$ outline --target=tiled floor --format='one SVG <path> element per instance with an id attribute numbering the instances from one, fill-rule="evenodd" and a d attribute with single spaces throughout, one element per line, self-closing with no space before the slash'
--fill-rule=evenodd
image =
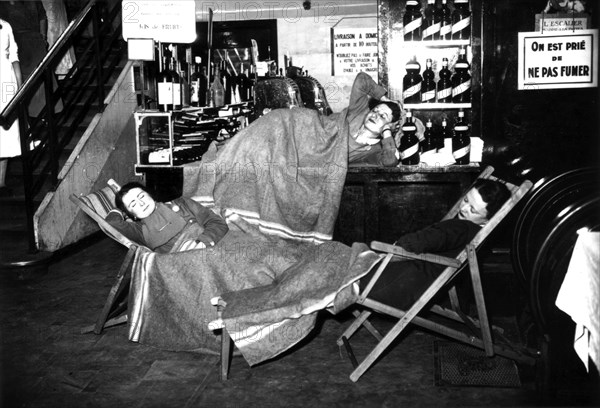
<path id="1" fill-rule="evenodd" d="M 522 376 L 521 388 L 461 387 L 434 386 L 433 342 L 439 338 L 418 330 L 411 330 L 372 368 L 356 384 L 349 380 L 351 365 L 343 350 L 336 345 L 336 338 L 349 323 L 348 315 L 337 318 L 322 312 L 319 328 L 305 342 L 274 361 L 250 368 L 240 356 L 233 359 L 230 380 L 222 383 L 218 378 L 218 360 L 216 356 L 182 352 L 168 352 L 128 341 L 125 325 L 107 329 L 102 335 L 80 334 L 80 329 L 93 322 L 104 301 L 125 250 L 109 239 L 102 239 L 52 264 L 47 274 L 24 281 L 9 279 L 10 271 L 3 274 L 0 307 L 2 325 L 0 350 L 2 407 L 213 407 L 378 406 L 535 406 L 541 404 L 532 376 Z M 365 355 L 374 342 L 368 333 L 360 332 L 351 340 L 357 356 Z M 389 327 L 389 321 L 379 320 L 379 324 Z"/>

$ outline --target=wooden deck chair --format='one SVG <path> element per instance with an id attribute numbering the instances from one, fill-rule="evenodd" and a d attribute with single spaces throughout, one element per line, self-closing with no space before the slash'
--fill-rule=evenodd
<path id="1" fill-rule="evenodd" d="M 101 230 L 110 237 L 126 247 L 128 250 L 118 272 L 103 308 L 98 317 L 95 324 L 82 329 L 81 333 L 88 333 L 93 331 L 96 334 L 100 334 L 104 328 L 113 326 L 127 322 L 127 315 L 120 313 L 126 305 L 117 303 L 120 297 L 129 284 L 131 273 L 131 265 L 137 248 L 142 246 L 128 238 L 108 223 L 105 218 L 111 210 L 116 208 L 115 201 L 115 191 L 120 188 L 116 182 L 111 179 L 108 186 L 96 192 L 91 193 L 87 195 L 78 196 L 74 194 L 70 195 L 70 200 L 95 221 L 97 222 Z"/>
<path id="2" fill-rule="evenodd" d="M 337 342 L 339 346 L 344 346 L 355 369 L 349 377 L 355 383 L 380 356 L 407 326 L 411 323 L 462 342 L 485 350 L 486 355 L 491 357 L 496 354 L 529 364 L 535 363 L 535 351 L 528 350 L 511 343 L 499 331 L 494 333 L 498 341 L 493 342 L 484 299 L 476 252 L 483 242 L 496 227 L 532 187 L 531 181 L 525 181 L 519 186 L 504 182 L 511 192 L 511 197 L 454 259 L 430 254 L 412 254 L 397 246 L 375 241 L 371 242 L 371 248 L 386 254 L 372 278 L 359 296 L 358 304 L 365 308 L 362 312 L 354 311 L 356 318 L 353 322 L 339 338 Z M 429 286 L 411 308 L 406 311 L 397 309 L 371 299 L 368 296 L 375 283 L 391 259 L 396 256 L 436 263 L 447 266 L 436 280 Z M 448 289 L 451 308 L 443 308 L 437 304 L 428 309 L 439 317 L 446 318 L 451 324 L 439 323 L 440 319 L 430 320 L 418 315 L 442 289 L 448 288 L 453 278 L 467 267 L 470 271 L 474 297 L 478 318 L 474 319 L 466 315 L 460 308 L 457 292 L 454 286 Z M 359 365 L 350 346 L 349 339 L 362 325 L 380 342 Z M 384 337 L 369 323 L 368 319 L 374 311 L 399 319 Z M 450 219 L 456 217 L 464 194 L 443 219 Z M 487 167 L 478 178 L 502 181 L 491 175 L 495 169 Z"/>

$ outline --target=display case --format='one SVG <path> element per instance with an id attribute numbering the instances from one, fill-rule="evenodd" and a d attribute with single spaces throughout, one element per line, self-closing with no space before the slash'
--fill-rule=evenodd
<path id="1" fill-rule="evenodd" d="M 439 82 L 439 75 L 443 58 L 448 58 L 448 69 L 454 74 L 460 50 L 464 49 L 470 66 L 469 73 L 471 77 L 471 97 L 468 103 L 438 103 L 404 103 L 404 108 L 412 110 L 413 116 L 420 119 L 424 123 L 431 118 L 434 128 L 440 129 L 442 119 L 446 117 L 450 130 L 454 126 L 459 109 L 464 111 L 466 120 L 469 124 L 472 137 L 481 137 L 481 89 L 480 82 L 481 9 L 479 1 L 469 1 L 471 36 L 467 39 L 429 40 L 405 40 L 403 19 L 406 12 L 406 0 L 379 0 L 379 17 L 378 22 L 379 44 L 380 53 L 379 82 L 388 89 L 390 98 L 403 102 L 403 79 L 407 73 L 406 66 L 409 61 L 416 60 L 421 66 L 420 72 L 422 76 L 428 58 L 432 59 L 432 68 L 435 75 L 435 83 Z M 449 11 L 454 12 L 454 0 L 447 0 Z M 427 0 L 422 0 L 418 3 L 423 13 Z M 437 0 L 434 5 L 439 8 L 442 1 Z"/>
<path id="2" fill-rule="evenodd" d="M 252 103 L 246 103 L 228 105 L 218 108 L 192 108 L 181 110 L 164 112 L 154 111 L 139 111 L 134 113 L 136 133 L 137 156 L 136 171 L 141 172 L 150 168 L 175 167 L 191 162 L 200 160 L 213 141 L 223 142 L 232 137 L 241 129 L 247 126 L 251 120 L 253 115 Z"/>

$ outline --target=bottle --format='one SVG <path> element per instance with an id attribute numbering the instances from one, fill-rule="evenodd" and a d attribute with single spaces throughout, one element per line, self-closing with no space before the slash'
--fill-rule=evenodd
<path id="1" fill-rule="evenodd" d="M 232 99 L 233 88 L 232 84 L 231 77 L 228 71 L 226 61 L 223 60 L 220 65 L 220 69 L 221 81 L 225 90 L 224 99 L 224 104 L 230 104 Z"/>
<path id="2" fill-rule="evenodd" d="M 427 41 L 435 40 L 439 39 L 439 33 L 441 26 L 441 15 L 438 11 L 435 6 L 436 0 L 428 0 L 427 3 L 428 3 L 423 13 L 424 15 L 424 20 L 422 34 L 422 40 Z"/>
<path id="3" fill-rule="evenodd" d="M 471 13 L 469 9 L 469 4 L 468 0 L 454 0 L 454 11 L 452 14 L 452 40 L 469 40 L 471 35 Z"/>
<path id="4" fill-rule="evenodd" d="M 442 6 L 439 12 L 441 21 L 441 25 L 439 35 L 439 40 L 450 40 L 452 36 L 452 15 L 450 10 L 447 5 L 447 0 L 442 0 Z"/>
<path id="5" fill-rule="evenodd" d="M 471 77 L 468 71 L 469 71 L 470 66 L 466 58 L 466 52 L 465 48 L 461 48 L 459 52 L 459 57 L 455 65 L 455 72 L 452 78 L 452 101 L 455 103 L 467 103 L 471 101 Z"/>
<path id="6" fill-rule="evenodd" d="M 167 112 L 173 109 L 173 86 L 171 73 L 167 65 L 167 57 L 163 56 L 161 65 L 159 73 L 157 77 L 157 102 L 159 111 Z"/>
<path id="7" fill-rule="evenodd" d="M 429 152 L 433 153 L 437 151 L 437 142 L 435 138 L 435 135 L 433 131 L 433 125 L 430 118 L 426 123 L 426 129 L 424 133 L 424 139 L 421 143 L 420 147 L 421 155 Z"/>
<path id="8" fill-rule="evenodd" d="M 201 72 L 200 69 L 201 61 L 201 57 L 197 56 L 196 55 L 193 66 L 193 71 L 190 77 L 190 105 L 195 107 L 204 106 L 200 102 L 204 100 L 203 94 L 200 91 Z"/>
<path id="9" fill-rule="evenodd" d="M 203 65 L 201 67 L 200 88 L 199 95 L 201 99 L 200 100 L 201 106 L 208 106 L 210 99 L 210 94 L 207 67 Z"/>
<path id="10" fill-rule="evenodd" d="M 210 87 L 210 105 L 208 106 L 215 107 L 219 107 L 224 105 L 225 89 L 221 81 L 220 73 L 217 67 L 214 74 L 213 81 Z"/>
<path id="11" fill-rule="evenodd" d="M 452 83 L 451 78 L 452 74 L 448 68 L 448 59 L 443 57 L 442 62 L 442 67 L 439 73 L 439 80 L 437 84 L 437 101 L 441 103 L 448 103 L 452 102 Z"/>
<path id="12" fill-rule="evenodd" d="M 452 139 L 452 153 L 457 165 L 465 165 L 470 163 L 470 145 L 469 128 L 464 117 L 464 113 L 461 109 L 458 114 L 458 120 L 455 124 L 454 129 L 454 133 Z"/>
<path id="13" fill-rule="evenodd" d="M 447 126 L 447 119 L 444 117 L 441 124 L 441 129 L 436 138 L 437 143 L 436 143 L 438 151 L 439 151 L 445 147 L 445 143 L 446 139 L 451 139 L 452 135 L 449 128 Z"/>
<path id="14" fill-rule="evenodd" d="M 432 69 L 432 61 L 429 57 L 426 61 L 426 68 L 423 73 L 423 77 L 421 93 L 421 103 L 432 103 L 436 101 L 436 84 L 434 80 L 435 75 Z"/>
<path id="15" fill-rule="evenodd" d="M 415 57 L 406 64 L 406 69 L 407 73 L 404 77 L 403 82 L 403 103 L 421 103 L 421 94 L 422 78 L 420 74 L 421 65 L 416 61 Z"/>
<path id="16" fill-rule="evenodd" d="M 400 147 L 399 145 L 401 163 L 404 165 L 416 165 L 420 163 L 419 144 L 419 140 L 416 134 L 417 128 L 412 119 L 412 112 L 407 111 L 406 116 L 406 120 L 402 127 L 402 136 L 400 140 Z"/>
<path id="17" fill-rule="evenodd" d="M 188 72 L 187 65 L 184 61 L 180 61 L 178 65 L 178 71 L 181 81 L 181 98 L 182 106 L 185 107 L 190 106 L 190 92 L 189 81 L 187 73 Z"/>
<path id="18" fill-rule="evenodd" d="M 423 20 L 420 10 L 420 5 L 418 0 L 408 0 L 406 3 L 406 9 L 403 17 L 404 35 L 404 41 L 421 41 L 421 32 L 422 28 Z"/>
<path id="19" fill-rule="evenodd" d="M 240 64 L 240 69 L 239 74 L 237 78 L 237 85 L 240 97 L 240 101 L 248 101 L 249 99 L 249 93 L 248 95 L 249 90 L 247 86 L 247 82 L 248 80 L 246 72 L 244 68 L 243 62 L 241 63 Z"/>
<path id="20" fill-rule="evenodd" d="M 179 75 L 176 70 L 175 58 L 171 58 L 169 64 L 169 68 L 171 72 L 172 84 L 172 98 L 173 110 L 181 109 L 182 105 L 182 88 L 181 79 Z"/>

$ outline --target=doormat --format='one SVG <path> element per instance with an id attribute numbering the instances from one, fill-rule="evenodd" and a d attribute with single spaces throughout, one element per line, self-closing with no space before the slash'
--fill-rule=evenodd
<path id="1" fill-rule="evenodd" d="M 434 369 L 436 386 L 464 386 L 487 387 L 519 388 L 521 384 L 516 365 L 512 360 L 497 355 L 493 357 L 487 357 L 484 350 L 479 349 L 458 343 L 434 340 Z"/>

